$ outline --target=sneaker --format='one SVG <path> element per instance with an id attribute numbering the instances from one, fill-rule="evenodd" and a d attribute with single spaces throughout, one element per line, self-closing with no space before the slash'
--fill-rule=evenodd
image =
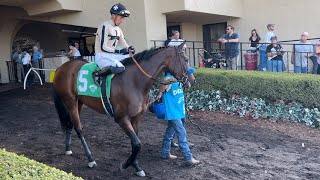
<path id="1" fill-rule="evenodd" d="M 176 143 L 174 142 L 172 142 L 171 144 L 171 148 L 172 147 L 176 148 L 180 146 Z"/>
<path id="2" fill-rule="evenodd" d="M 164 157 L 161 158 L 166 159 L 171 159 L 169 160 L 177 159 L 177 156 L 170 154 L 168 155 L 170 156 Z"/>
<path id="3" fill-rule="evenodd" d="M 191 165 L 197 165 L 201 162 L 200 161 L 193 158 L 190 160 L 188 160 L 188 163 Z"/>

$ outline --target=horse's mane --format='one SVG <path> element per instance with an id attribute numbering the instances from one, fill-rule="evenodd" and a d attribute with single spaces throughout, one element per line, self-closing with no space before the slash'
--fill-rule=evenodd
<path id="1" fill-rule="evenodd" d="M 139 62 L 148 60 L 154 55 L 158 53 L 167 48 L 168 47 L 161 47 L 157 48 L 153 48 L 147 49 L 139 53 L 134 55 L 135 59 Z M 134 63 L 131 57 L 127 58 L 125 60 L 121 61 L 125 66 L 129 65 L 134 64 Z"/>

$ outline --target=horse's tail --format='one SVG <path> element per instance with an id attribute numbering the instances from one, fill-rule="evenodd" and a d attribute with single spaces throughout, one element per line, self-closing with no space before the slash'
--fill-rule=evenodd
<path id="1" fill-rule="evenodd" d="M 67 127 L 71 127 L 73 126 L 71 120 L 71 118 L 68 110 L 63 102 L 61 98 L 57 93 L 54 87 L 53 90 L 53 98 L 55 106 L 56 109 L 59 116 L 60 121 L 61 125 L 61 127 L 64 133 L 66 132 Z"/>

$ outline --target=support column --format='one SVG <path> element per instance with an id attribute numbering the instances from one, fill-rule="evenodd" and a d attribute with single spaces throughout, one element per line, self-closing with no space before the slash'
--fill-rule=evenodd
<path id="1" fill-rule="evenodd" d="M 18 20 L 14 20 L 10 19 L 12 20 L 1 20 L 0 22 L 1 26 L 0 27 L 0 37 L 1 41 L 0 46 L 0 67 L 1 79 L 1 83 L 9 83 L 9 79 L 8 70 L 6 62 L 11 60 L 11 56 L 12 52 L 11 50 L 12 48 L 12 44 L 14 36 L 16 32 L 16 28 L 19 22 Z"/>

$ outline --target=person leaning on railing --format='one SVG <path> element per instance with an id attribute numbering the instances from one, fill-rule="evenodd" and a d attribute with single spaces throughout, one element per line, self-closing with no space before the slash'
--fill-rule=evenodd
<path id="1" fill-rule="evenodd" d="M 237 68 L 238 61 L 239 55 L 239 35 L 236 33 L 234 33 L 234 27 L 230 25 L 228 25 L 226 29 L 226 34 L 217 41 L 225 44 L 225 53 L 227 65 L 228 70 L 229 69 L 236 70 Z"/>
<path id="2" fill-rule="evenodd" d="M 311 58 L 313 55 L 314 49 L 310 42 L 308 42 L 309 35 L 307 32 L 303 32 L 301 35 L 301 37 L 300 41 L 293 46 L 293 53 L 291 57 L 291 63 L 294 64 L 294 72 L 297 73 L 307 73 L 308 69 L 307 70 L 308 64 L 308 58 Z M 317 61 L 314 65 L 314 68 L 317 68 Z M 316 70 L 313 71 L 316 72 Z"/>
<path id="3" fill-rule="evenodd" d="M 33 68 L 39 68 L 40 65 L 39 64 L 41 60 L 43 57 L 42 53 L 40 51 L 37 46 L 33 46 L 33 52 L 31 62 L 31 64 Z M 38 80 L 38 76 L 33 75 L 32 78 L 33 78 L 32 81 L 34 81 L 34 77 L 37 77 Z M 38 72 L 39 75 L 41 73 L 37 70 L 35 70 Z"/>
<path id="4" fill-rule="evenodd" d="M 319 69 L 320 65 L 320 39 L 318 43 L 316 43 L 315 48 L 315 53 L 317 57 L 318 66 L 317 71 L 316 75 L 317 74 L 320 74 L 320 67 Z"/>
<path id="5" fill-rule="evenodd" d="M 24 54 L 21 50 L 21 47 L 20 46 L 16 46 L 15 49 L 15 51 L 13 55 L 12 56 L 13 61 L 15 61 L 17 69 L 17 74 L 18 82 L 22 82 L 22 80 L 24 77 L 24 72 L 22 60 Z"/>
<path id="6" fill-rule="evenodd" d="M 273 36 L 269 39 L 271 40 L 271 44 L 267 46 L 267 49 L 266 49 L 268 60 L 270 61 L 270 65 L 268 67 L 268 71 L 271 72 L 282 72 L 283 70 L 283 56 L 284 50 L 280 44 L 278 44 L 277 40 L 277 36 Z"/>

